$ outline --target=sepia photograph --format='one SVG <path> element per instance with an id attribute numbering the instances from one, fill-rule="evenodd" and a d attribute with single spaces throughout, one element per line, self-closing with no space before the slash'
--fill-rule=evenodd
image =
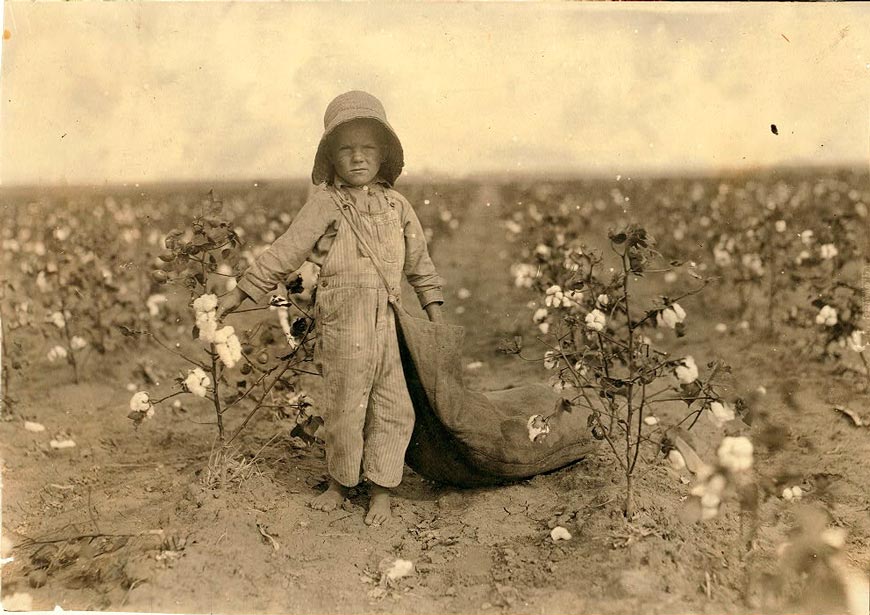
<path id="1" fill-rule="evenodd" d="M 0 76 L 0 601 L 4 611 L 260 614 L 870 614 L 870 3 L 586 2 L 43 2 L 4 0 Z"/>

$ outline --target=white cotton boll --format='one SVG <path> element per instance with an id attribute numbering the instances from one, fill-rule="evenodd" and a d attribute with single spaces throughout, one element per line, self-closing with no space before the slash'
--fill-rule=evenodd
<path id="1" fill-rule="evenodd" d="M 836 309 L 828 305 L 824 305 L 817 315 L 815 320 L 817 324 L 830 327 L 836 325 L 838 321 L 838 315 Z"/>
<path id="2" fill-rule="evenodd" d="M 551 530 L 550 535 L 553 542 L 566 541 L 571 540 L 572 536 L 569 531 L 565 528 L 561 526 L 556 526 Z"/>
<path id="3" fill-rule="evenodd" d="M 559 308 L 562 305 L 564 294 L 559 286 L 554 285 L 546 290 L 545 304 L 549 307 Z"/>
<path id="4" fill-rule="evenodd" d="M 838 255 L 838 250 L 834 244 L 825 244 L 819 247 L 820 255 L 823 260 L 828 260 L 832 259 Z"/>
<path id="5" fill-rule="evenodd" d="M 805 245 L 810 245 L 814 237 L 814 232 L 808 229 L 800 233 L 799 235 L 801 242 Z"/>
<path id="6" fill-rule="evenodd" d="M 551 248 L 543 244 L 539 244 L 535 250 L 535 254 L 536 254 L 545 258 L 550 256 L 551 252 Z"/>
<path id="7" fill-rule="evenodd" d="M 52 362 L 58 360 L 67 358 L 68 354 L 67 350 L 65 347 L 57 345 L 50 349 L 47 355 L 48 360 Z"/>
<path id="8" fill-rule="evenodd" d="M 727 422 L 734 420 L 736 415 L 733 409 L 729 406 L 719 401 L 715 401 L 710 404 L 708 416 L 715 425 L 720 428 Z"/>
<path id="9" fill-rule="evenodd" d="M 787 227 L 787 224 L 785 220 L 778 220 L 775 224 L 775 228 L 778 233 L 784 233 Z"/>
<path id="10" fill-rule="evenodd" d="M 653 426 L 658 424 L 659 422 L 658 418 L 654 416 L 648 416 L 644 418 L 643 422 L 648 426 Z"/>
<path id="11" fill-rule="evenodd" d="M 676 449 L 672 449 L 668 454 L 668 460 L 672 468 L 678 471 L 686 467 L 686 463 L 684 458 L 682 454 Z"/>
<path id="12" fill-rule="evenodd" d="M 522 232 L 523 228 L 520 224 L 512 220 L 508 220 L 510 221 L 505 222 L 505 227 L 511 234 L 517 235 Z"/>
<path id="13" fill-rule="evenodd" d="M 460 288 L 457 293 L 457 297 L 461 300 L 463 300 L 467 299 L 471 297 L 471 293 L 468 289 L 464 288 Z"/>
<path id="14" fill-rule="evenodd" d="M 466 365 L 466 369 L 471 370 L 476 370 L 482 368 L 484 364 L 480 361 L 475 361 Z"/>
<path id="15" fill-rule="evenodd" d="M 146 302 L 146 306 L 149 312 L 150 316 L 155 317 L 159 314 L 160 306 L 167 302 L 167 297 L 163 294 L 152 294 L 147 298 Z"/>
<path id="16" fill-rule="evenodd" d="M 686 317 L 686 313 L 682 307 L 677 303 L 673 303 L 671 307 L 673 310 L 677 319 L 677 322 L 682 323 Z"/>
<path id="17" fill-rule="evenodd" d="M 408 560 L 397 559 L 385 573 L 386 577 L 391 580 L 395 580 L 409 575 L 414 572 L 414 563 Z"/>
<path id="18" fill-rule="evenodd" d="M 532 415 L 527 422 L 527 429 L 529 440 L 535 442 L 550 432 L 550 426 L 546 419 L 540 415 Z"/>
<path id="19" fill-rule="evenodd" d="M 50 316 L 50 321 L 57 327 L 61 329 L 65 328 L 66 324 L 66 320 L 61 312 L 55 311 Z"/>
<path id="20" fill-rule="evenodd" d="M 668 284 L 672 284 L 677 281 L 678 277 L 677 273 L 676 273 L 672 271 L 669 271 L 665 273 L 664 277 L 664 281 Z"/>
<path id="21" fill-rule="evenodd" d="M 851 350 L 857 353 L 861 353 L 868 347 L 868 343 L 865 339 L 864 331 L 860 330 L 854 330 L 847 339 L 847 344 Z"/>
<path id="22" fill-rule="evenodd" d="M 131 411 L 145 412 L 152 408 L 152 404 L 149 397 L 148 393 L 144 391 L 139 391 L 132 396 L 129 405 Z"/>
<path id="23" fill-rule="evenodd" d="M 597 309 L 595 309 L 587 315 L 585 319 L 585 322 L 587 329 L 600 332 L 606 327 L 606 317 L 604 313 Z"/>
<path id="24" fill-rule="evenodd" d="M 727 332 L 727 325 L 724 323 L 718 323 L 715 327 L 715 331 L 719 333 L 723 333 Z"/>
<path id="25" fill-rule="evenodd" d="M 603 307 L 603 306 L 607 306 L 609 303 L 609 299 L 608 295 L 604 294 L 599 294 L 597 298 L 596 299 L 597 305 Z"/>
<path id="26" fill-rule="evenodd" d="M 578 304 L 582 298 L 582 291 L 574 289 L 576 290 L 569 290 L 564 293 L 563 302 L 563 307 L 570 307 L 575 304 Z"/>
<path id="27" fill-rule="evenodd" d="M 706 508 L 713 508 L 718 507 L 721 502 L 721 496 L 714 492 L 706 492 L 701 498 L 701 505 Z"/>
<path id="28" fill-rule="evenodd" d="M 558 366 L 559 362 L 559 355 L 555 351 L 549 350 L 551 351 L 546 351 L 543 360 L 543 362 L 545 369 L 550 370 L 554 369 Z"/>
<path id="29" fill-rule="evenodd" d="M 230 326 L 226 326 L 220 330 L 215 335 L 215 350 L 226 367 L 231 368 L 240 360 L 242 355 L 240 342 L 234 333 L 234 329 Z"/>
<path id="30" fill-rule="evenodd" d="M 682 360 L 682 364 L 677 366 L 675 369 L 675 375 L 682 384 L 690 384 L 696 380 L 699 375 L 698 368 L 692 356 L 687 356 Z"/>
<path id="31" fill-rule="evenodd" d="M 722 466 L 732 471 L 742 471 L 751 468 L 753 460 L 753 446 L 750 440 L 744 436 L 738 437 L 725 437 L 722 442 L 717 452 L 719 461 Z"/>
<path id="32" fill-rule="evenodd" d="M 539 329 L 541 333 L 545 335 L 548 334 L 550 328 L 550 324 L 546 322 L 543 322 L 538 325 L 538 329 Z"/>
<path id="33" fill-rule="evenodd" d="M 841 528 L 827 528 L 821 532 L 820 537 L 823 542 L 836 549 L 842 549 L 845 545 L 847 533 L 845 529 Z"/>
<path id="34" fill-rule="evenodd" d="M 214 294 L 204 294 L 194 300 L 193 305 L 195 312 L 200 313 L 208 313 L 216 310 L 218 303 L 218 297 Z"/>
<path id="35" fill-rule="evenodd" d="M 197 367 L 189 371 L 184 383 L 185 388 L 191 393 L 199 397 L 205 397 L 207 393 L 207 388 L 211 383 L 210 377 L 205 372 L 202 368 Z"/>
<path id="36" fill-rule="evenodd" d="M 25 420 L 24 425 L 25 430 L 31 432 L 36 433 L 45 432 L 45 427 L 41 424 L 36 422 L 26 421 Z"/>
<path id="37" fill-rule="evenodd" d="M 678 321 L 676 313 L 672 308 L 666 308 L 658 313 L 656 317 L 657 326 L 662 327 L 675 328 Z"/>
<path id="38" fill-rule="evenodd" d="M 204 342 L 213 344 L 217 329 L 218 324 L 214 317 L 207 314 L 202 314 L 197 316 L 196 324 L 199 330 L 199 339 Z"/>
<path id="39" fill-rule="evenodd" d="M 547 317 L 548 313 L 547 309 L 542 307 L 538 309 L 534 312 L 532 320 L 536 323 L 540 323 L 544 321 Z"/>
<path id="40" fill-rule="evenodd" d="M 127 391 L 132 392 L 136 391 L 138 386 L 134 383 L 128 383 L 125 387 Z"/>
<path id="41" fill-rule="evenodd" d="M 87 346 L 87 341 L 83 338 L 79 336 L 72 336 L 70 343 L 72 350 L 81 350 Z"/>
<path id="42" fill-rule="evenodd" d="M 794 499 L 799 500 L 802 498 L 803 492 L 802 488 L 799 486 L 793 486 L 792 488 L 792 492 Z"/>
<path id="43" fill-rule="evenodd" d="M 792 489 L 793 488 L 787 487 L 783 489 L 782 494 L 783 499 L 787 501 L 791 501 L 794 499 L 794 495 Z"/>

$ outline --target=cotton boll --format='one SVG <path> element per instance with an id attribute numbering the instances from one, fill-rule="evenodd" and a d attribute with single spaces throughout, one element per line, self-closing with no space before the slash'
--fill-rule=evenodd
<path id="1" fill-rule="evenodd" d="M 190 371 L 189 372 L 184 382 L 185 388 L 191 393 L 199 397 L 205 398 L 207 392 L 207 388 L 211 383 L 211 379 L 201 368 L 197 367 Z"/>
<path id="2" fill-rule="evenodd" d="M 692 356 L 688 356 L 683 359 L 682 364 L 677 366 L 675 369 L 675 375 L 682 384 L 690 384 L 698 379 L 699 373 L 697 366 Z"/>
<path id="3" fill-rule="evenodd" d="M 136 392 L 131 399 L 129 405 L 131 411 L 137 411 L 141 412 L 148 411 L 152 406 L 148 393 L 144 391 Z"/>
<path id="4" fill-rule="evenodd" d="M 532 415 L 527 422 L 527 429 L 529 440 L 533 442 L 537 442 L 539 438 L 545 437 L 550 431 L 550 426 L 546 419 L 540 415 Z"/>
<path id="5" fill-rule="evenodd" d="M 561 526 L 556 526 L 551 530 L 550 535 L 553 542 L 566 541 L 571 540 L 572 536 L 569 531 L 565 528 Z"/>
<path id="6" fill-rule="evenodd" d="M 398 559 L 386 570 L 385 575 L 387 579 L 394 580 L 407 576 L 413 573 L 415 568 L 413 562 L 408 560 Z"/>
<path id="7" fill-rule="evenodd" d="M 722 427 L 727 422 L 734 420 L 736 415 L 733 409 L 729 406 L 719 401 L 715 401 L 710 403 L 708 416 L 717 427 Z"/>
<path id="8" fill-rule="evenodd" d="M 744 436 L 738 437 L 725 437 L 722 442 L 717 452 L 719 463 L 724 467 L 735 472 L 747 470 L 752 467 L 753 459 L 753 446 L 750 440 Z"/>
<path id="9" fill-rule="evenodd" d="M 87 341 L 83 338 L 79 336 L 73 336 L 70 341 L 71 348 L 74 350 L 81 350 L 87 346 Z"/>
<path id="10" fill-rule="evenodd" d="M 587 329 L 599 332 L 605 329 L 606 323 L 606 317 L 604 313 L 597 309 L 594 309 L 593 311 L 586 315 L 585 322 Z"/>
<path id="11" fill-rule="evenodd" d="M 676 449 L 672 449 L 668 454 L 668 460 L 672 468 L 678 471 L 686 467 L 686 463 L 684 458 L 682 454 Z"/>

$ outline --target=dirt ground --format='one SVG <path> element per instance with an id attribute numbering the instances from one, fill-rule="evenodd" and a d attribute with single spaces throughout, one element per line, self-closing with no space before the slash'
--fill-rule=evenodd
<path id="1" fill-rule="evenodd" d="M 777 569 L 776 551 L 795 521 L 795 506 L 773 497 L 761 504 L 763 525 L 748 556 L 742 546 L 737 506 L 726 504 L 720 517 L 702 524 L 685 519 L 680 510 L 690 487 L 661 462 L 648 467 L 638 478 L 639 514 L 627 522 L 620 512 L 621 477 L 605 450 L 569 468 L 500 488 L 459 490 L 426 482 L 408 469 L 395 499 L 391 523 L 373 529 L 364 525 L 365 488 L 357 489 L 343 508 L 327 514 L 311 510 L 306 503 L 325 486 L 323 447 L 297 448 L 274 417 L 261 413 L 244 435 L 239 452 L 257 456 L 255 471 L 234 490 L 213 493 L 200 486 L 210 447 L 206 408 L 191 409 L 132 428 L 127 416 L 130 393 L 124 388 L 140 363 L 169 378 L 175 368 L 156 347 L 134 351 L 118 350 L 103 363 L 86 366 L 87 383 L 76 386 L 64 365 L 33 372 L 19 388 L 20 406 L 0 427 L 3 468 L 3 534 L 19 545 L 3 572 L 3 593 L 28 592 L 37 609 L 246 613 L 730 613 L 757 612 L 767 604 L 786 612 L 800 607 L 785 598 L 766 602 L 765 578 Z M 793 354 L 787 344 L 741 329 L 712 303 L 685 303 L 693 325 L 673 349 L 690 348 L 695 358 L 723 357 L 734 366 L 733 394 L 749 397 L 758 418 L 753 424 L 757 470 L 764 480 L 805 486 L 804 503 L 826 509 L 835 525 L 848 529 L 846 550 L 853 565 L 863 571 L 870 565 L 870 439 L 867 429 L 857 428 L 832 409 L 837 403 L 867 413 L 867 399 L 846 375 L 832 376 L 831 367 Z M 502 240 L 497 193 L 483 188 L 470 203 L 461 228 L 432 255 L 447 283 L 449 321 L 467 326 L 466 360 L 484 364 L 466 374 L 472 388 L 491 390 L 548 378 L 541 364 L 496 352 L 499 340 L 520 333 L 532 338 L 527 291 L 512 288 L 509 272 L 514 247 Z M 414 573 L 391 581 L 385 572 L 398 558 L 414 562 Z M 47 440 L 64 430 L 78 443 L 73 449 L 51 450 Z M 565 526 L 574 537 L 556 544 L 550 537 L 551 526 Z M 45 424 L 46 433 L 25 432 L 23 418 Z M 465 301 L 455 296 L 460 287 L 472 291 Z M 727 334 L 714 331 L 717 322 L 729 324 Z"/>

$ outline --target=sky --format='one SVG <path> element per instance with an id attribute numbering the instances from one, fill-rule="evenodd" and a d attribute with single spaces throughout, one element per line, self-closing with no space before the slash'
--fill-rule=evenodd
<path id="1" fill-rule="evenodd" d="M 524 173 L 596 173 L 708 171 L 785 164 L 867 164 L 870 154 L 870 3 L 445 3 L 441 4 L 317 3 L 121 2 L 38 3 L 5 1 L 0 66 L 0 182 L 4 184 L 308 177 L 327 105 L 335 95 L 359 88 L 379 96 L 405 148 L 406 176 Z"/>

